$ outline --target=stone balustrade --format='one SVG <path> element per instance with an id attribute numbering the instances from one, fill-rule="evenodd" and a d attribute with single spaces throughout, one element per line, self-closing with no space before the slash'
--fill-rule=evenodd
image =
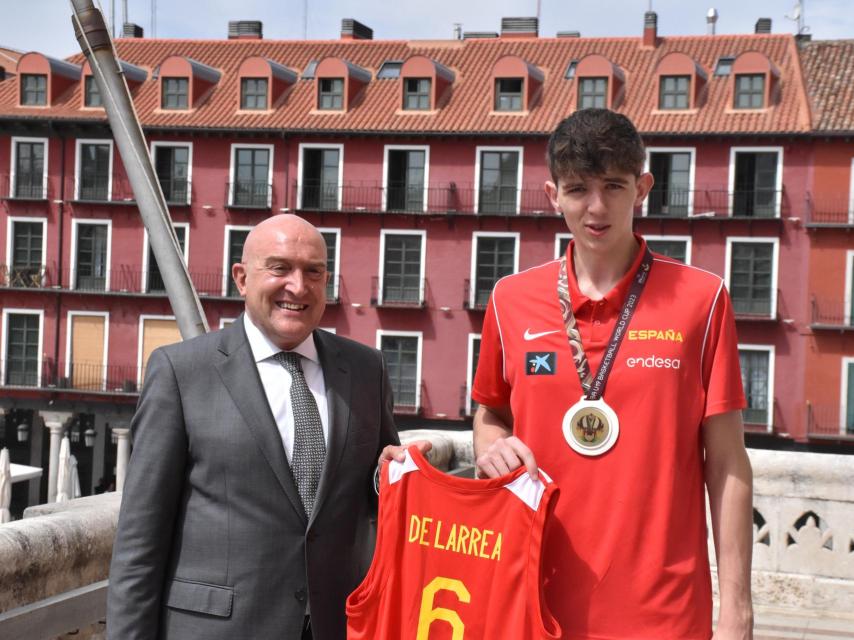
<path id="1" fill-rule="evenodd" d="M 854 629 L 854 508 L 854 456 L 751 450 L 755 488 L 753 593 L 757 606 L 851 621 Z M 13 626 L 16 611 L 106 579 L 121 495 L 112 493 L 27 509 L 24 520 L 0 525 L 0 637 Z M 404 442 L 428 438 L 435 445 L 428 457 L 437 468 L 451 470 L 473 465 L 471 432 L 410 431 L 400 434 Z M 710 535 L 710 560 L 715 561 Z M 102 619 L 103 613 L 98 613 L 90 622 Z M 80 623 L 67 630 L 83 627 Z"/>

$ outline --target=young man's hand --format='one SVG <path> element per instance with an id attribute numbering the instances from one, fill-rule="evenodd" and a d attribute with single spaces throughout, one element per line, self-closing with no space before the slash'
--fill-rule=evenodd
<path id="1" fill-rule="evenodd" d="M 530 476 L 536 480 L 538 468 L 533 453 L 520 439 L 514 436 L 496 438 L 482 454 L 477 457 L 476 463 L 477 475 L 482 478 L 492 478 L 507 474 L 521 466 L 525 466 Z"/>

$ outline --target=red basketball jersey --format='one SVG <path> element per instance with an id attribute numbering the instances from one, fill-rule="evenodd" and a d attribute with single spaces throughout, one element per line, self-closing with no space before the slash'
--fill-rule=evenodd
<path id="1" fill-rule="evenodd" d="M 415 447 L 408 450 L 405 461 L 382 465 L 378 535 L 374 558 L 366 578 L 347 599 L 348 640 L 540 640 L 561 638 L 561 631 L 542 598 L 541 553 L 544 527 L 558 495 L 557 487 L 540 471 L 540 480 L 533 481 L 523 467 L 500 478 L 485 480 L 464 479 L 442 473 L 431 466 Z"/>

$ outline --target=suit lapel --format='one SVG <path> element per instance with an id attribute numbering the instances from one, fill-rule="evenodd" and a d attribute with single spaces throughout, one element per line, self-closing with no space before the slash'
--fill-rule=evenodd
<path id="1" fill-rule="evenodd" d="M 315 331 L 314 336 L 320 362 L 324 375 L 328 408 L 329 434 L 329 443 L 313 511 L 313 517 L 319 512 L 331 486 L 334 486 L 334 477 L 337 471 L 346 441 L 349 427 L 351 378 L 349 363 L 343 358 L 335 342 L 335 337 L 323 331 Z"/>
<path id="2" fill-rule="evenodd" d="M 216 368 L 225 386 L 267 461 L 296 512 L 305 523 L 306 517 L 287 460 L 279 431 L 271 412 L 246 336 L 241 315 L 231 326 L 223 330 L 219 350 L 223 356 L 216 364 Z"/>

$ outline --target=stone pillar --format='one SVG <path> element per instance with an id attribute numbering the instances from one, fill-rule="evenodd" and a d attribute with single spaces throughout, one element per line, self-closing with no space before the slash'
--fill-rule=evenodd
<path id="1" fill-rule="evenodd" d="M 72 415 L 71 412 L 39 411 L 50 434 L 49 472 L 48 479 L 48 486 L 47 503 L 55 503 L 57 492 L 59 453 L 62 435 L 66 424 Z"/>
<path id="2" fill-rule="evenodd" d="M 127 467 L 130 455 L 130 441 L 128 428 L 114 428 L 113 432 L 117 437 L 116 483 L 116 491 L 120 493 L 123 489 Z"/>

